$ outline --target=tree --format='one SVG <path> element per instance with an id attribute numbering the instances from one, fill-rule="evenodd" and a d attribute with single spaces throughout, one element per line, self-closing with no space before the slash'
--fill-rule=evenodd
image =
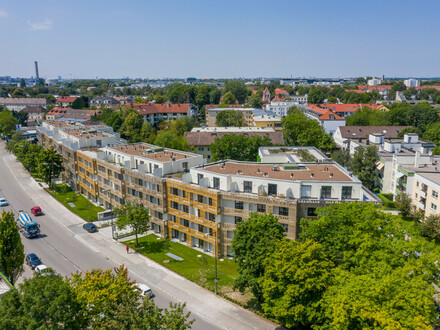
<path id="1" fill-rule="evenodd" d="M 216 138 L 215 141 L 211 145 L 211 150 L 212 160 L 215 161 L 226 159 L 230 159 L 242 161 L 256 161 L 257 159 L 259 146 L 271 146 L 272 144 L 270 140 L 267 136 L 263 137 L 259 136 L 246 136 L 242 134 L 226 134 L 220 138 Z"/>
<path id="2" fill-rule="evenodd" d="M 26 87 L 26 83 L 24 79 L 25 78 L 21 78 L 20 83 L 20 88 L 25 88 Z"/>
<path id="3" fill-rule="evenodd" d="M 38 158 L 37 171 L 39 176 L 48 184 L 52 185 L 53 178 L 58 177 L 64 170 L 62 156 L 56 152 L 56 150 L 52 147 L 49 149 L 44 149 L 40 154 Z"/>
<path id="4" fill-rule="evenodd" d="M 236 100 L 236 97 L 230 92 L 226 92 L 223 97 L 222 103 L 225 104 L 235 104 Z"/>
<path id="5" fill-rule="evenodd" d="M 438 146 L 440 146 L 440 122 L 436 122 L 427 125 L 426 130 L 423 135 L 423 138 L 429 141 L 433 142 Z"/>
<path id="6" fill-rule="evenodd" d="M 26 92 L 21 88 L 16 88 L 12 93 L 12 95 L 11 93 L 12 98 L 25 98 L 26 96 Z"/>
<path id="7" fill-rule="evenodd" d="M 434 214 L 429 215 L 429 216 L 424 218 L 421 223 L 421 231 L 423 235 L 432 239 L 436 239 L 436 240 L 440 239 L 440 215 Z"/>
<path id="8" fill-rule="evenodd" d="M 219 104 L 221 97 L 221 92 L 218 88 L 214 88 L 210 93 L 210 104 Z"/>
<path id="9" fill-rule="evenodd" d="M 216 122 L 217 126 L 222 127 L 242 127 L 247 126 L 245 122 L 243 114 L 241 111 L 233 110 L 223 110 L 218 113 L 216 117 Z"/>
<path id="10" fill-rule="evenodd" d="M 342 166 L 348 168 L 346 169 L 351 170 L 352 166 L 352 159 L 350 153 L 350 151 L 348 150 L 340 149 L 342 150 L 335 151 L 331 154 L 331 158 L 335 161 Z"/>
<path id="11" fill-rule="evenodd" d="M 404 83 L 402 82 L 404 81 L 399 81 L 395 82 L 392 86 L 392 89 L 395 91 L 402 91 L 406 90 L 406 87 Z"/>
<path id="12" fill-rule="evenodd" d="M 124 138 L 125 138 L 130 142 L 132 143 L 140 141 L 141 137 L 140 137 L 143 124 L 142 116 L 136 111 L 137 112 L 131 112 L 127 115 L 120 128 L 120 131 Z"/>
<path id="13" fill-rule="evenodd" d="M 164 131 L 159 133 L 158 134 L 154 140 L 154 144 L 158 146 L 185 151 L 189 149 L 189 146 L 187 140 L 182 136 L 176 135 L 175 132 L 169 131 Z"/>
<path id="14" fill-rule="evenodd" d="M 148 121 L 145 121 L 142 126 L 141 133 L 141 137 L 142 141 L 148 143 L 153 144 L 155 139 L 156 139 L 157 134 L 156 129 L 152 126 L 150 125 Z"/>
<path id="15" fill-rule="evenodd" d="M 359 178 L 366 187 L 371 190 L 373 190 L 376 179 L 376 164 L 378 160 L 377 152 L 377 148 L 374 146 L 368 146 L 366 147 L 359 147 L 355 152 L 352 161 L 352 165 L 353 173 L 359 177 Z"/>
<path id="16" fill-rule="evenodd" d="M 45 276 L 37 274 L 34 278 L 25 279 L 24 283 L 19 286 L 18 290 L 13 290 L 2 296 L 2 302 L 0 305 L 0 328 L 5 329 L 75 329 L 86 328 L 86 318 L 83 318 L 80 312 L 81 308 L 75 297 L 69 284 L 60 277 Z"/>
<path id="17" fill-rule="evenodd" d="M 24 255 L 24 250 L 23 245 L 21 242 L 20 234 L 17 227 L 14 217 L 14 213 L 12 211 L 8 212 L 2 211 L 0 222 L 0 270 L 7 278 L 12 286 L 23 271 Z"/>
<path id="18" fill-rule="evenodd" d="M 16 128 L 18 121 L 9 110 L 5 109 L 0 112 L 0 131 L 6 136 L 12 133 Z"/>
<path id="19" fill-rule="evenodd" d="M 138 246 L 138 235 L 146 233 L 149 229 L 149 225 L 148 225 L 150 218 L 149 210 L 141 205 L 136 203 L 127 203 L 116 210 L 118 217 L 116 221 L 116 225 L 119 230 L 123 230 L 128 226 L 134 231 L 136 238 L 136 246 Z"/>
<path id="20" fill-rule="evenodd" d="M 397 194 L 396 199 L 396 205 L 397 209 L 401 212 L 401 216 L 404 218 L 409 218 L 411 215 L 411 209 L 412 201 L 410 197 L 404 193 L 400 193 L 402 194 Z"/>
<path id="21" fill-rule="evenodd" d="M 121 117 L 120 113 L 115 111 L 112 111 L 111 114 L 109 114 L 106 120 L 106 125 L 110 126 L 112 127 L 114 131 L 118 131 L 123 123 L 123 119 Z"/>
<path id="22" fill-rule="evenodd" d="M 264 262 L 265 270 L 262 279 L 262 289 L 264 300 L 262 306 L 265 312 L 276 319 L 288 328 L 302 328 L 317 324 L 323 323 L 321 300 L 323 295 L 331 282 L 331 271 L 334 266 L 325 254 L 321 245 L 315 241 L 309 240 L 302 242 L 283 239 L 277 245 L 273 254 L 268 255 Z"/>
<path id="23" fill-rule="evenodd" d="M 248 91 L 244 83 L 237 81 L 230 80 L 225 83 L 224 88 L 225 93 L 224 98 L 228 92 L 232 93 L 239 103 L 242 104 L 245 102 L 248 92 Z M 223 101 L 223 103 L 230 104 L 225 101 Z"/>
<path id="24" fill-rule="evenodd" d="M 373 110 L 365 106 L 364 108 L 356 110 L 356 112 L 346 118 L 346 126 L 382 126 L 387 124 L 388 120 L 388 113 L 384 112 Z"/>
<path id="25" fill-rule="evenodd" d="M 249 103 L 248 103 L 250 107 L 255 108 L 261 108 L 262 106 L 262 101 L 261 97 L 257 92 L 256 94 L 252 94 L 249 99 Z"/>
<path id="26" fill-rule="evenodd" d="M 86 105 L 85 104 L 83 99 L 79 97 L 73 102 L 72 101 L 71 107 L 74 109 L 81 109 L 85 108 Z"/>
<path id="27" fill-rule="evenodd" d="M 319 104 L 323 102 L 326 97 L 325 91 L 321 88 L 317 87 L 315 87 L 311 89 L 308 95 L 307 99 L 309 103 L 314 103 Z"/>
<path id="28" fill-rule="evenodd" d="M 314 146 L 326 151 L 330 150 L 334 148 L 334 143 L 330 135 L 326 133 L 324 129 L 320 126 L 318 121 L 308 118 L 295 107 L 288 110 L 288 115 L 282 119 L 283 134 L 287 145 L 296 146 Z"/>
<path id="29" fill-rule="evenodd" d="M 199 109 L 206 105 L 210 103 L 210 93 L 212 89 L 212 87 L 213 86 L 203 85 L 198 88 L 197 95 L 195 99 L 195 102 Z"/>
<path id="30" fill-rule="evenodd" d="M 21 111 L 12 111 L 12 115 L 17 119 L 17 123 L 24 126 L 27 126 L 28 114 L 28 113 Z"/>
<path id="31" fill-rule="evenodd" d="M 416 128 L 412 127 L 408 127 L 403 129 L 397 134 L 397 137 L 402 138 L 403 138 L 405 134 L 410 133 L 415 133 L 420 135 L 420 131 Z M 430 141 L 434 142 L 431 140 L 430 140 Z"/>
<path id="32" fill-rule="evenodd" d="M 238 276 L 234 282 L 234 288 L 244 292 L 248 287 L 260 303 L 262 296 L 261 279 L 264 274 L 265 270 L 263 263 L 264 259 L 269 256 L 274 252 L 277 243 L 284 238 L 283 234 L 285 230 L 274 215 L 270 214 L 264 214 L 252 213 L 250 217 L 247 221 L 237 223 L 232 242 L 232 250 L 234 254 L 234 260 L 238 266 Z"/>

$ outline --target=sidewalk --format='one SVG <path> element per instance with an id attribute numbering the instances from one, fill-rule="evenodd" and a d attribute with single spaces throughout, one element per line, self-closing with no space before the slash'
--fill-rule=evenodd
<path id="1" fill-rule="evenodd" d="M 210 320 L 227 329 L 274 329 L 278 326 L 269 321 L 208 291 L 149 259 L 137 253 L 126 254 L 124 244 L 114 241 L 111 237 L 111 227 L 101 229 L 97 235 L 75 235 L 76 240 L 119 264 L 125 264 L 131 273 L 157 285 L 157 290 L 161 290 L 172 296 L 178 301 L 187 303 L 187 308 L 194 311 L 201 317 Z M 10 154 L 4 156 L 5 162 L 20 184 L 30 197 L 36 201 L 46 212 L 51 214 L 58 222 L 69 230 L 73 226 L 78 226 L 84 223 L 82 219 L 54 200 L 24 169 L 16 160 L 14 156 Z"/>

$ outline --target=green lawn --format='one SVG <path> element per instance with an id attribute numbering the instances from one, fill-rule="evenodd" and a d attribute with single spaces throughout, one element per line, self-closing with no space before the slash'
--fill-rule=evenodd
<path id="1" fill-rule="evenodd" d="M 151 233 L 150 235 L 139 238 L 139 246 L 136 250 L 146 256 L 153 260 L 201 286 L 213 291 L 215 286 L 214 282 L 215 276 L 214 258 L 203 253 L 190 248 L 179 243 L 168 241 L 168 247 L 166 241 Z M 218 291 L 226 294 L 232 292 L 233 281 L 238 276 L 237 269 L 237 265 L 231 259 L 224 259 L 221 262 L 219 258 L 217 261 L 218 267 Z M 177 261 L 165 255 L 169 252 L 184 259 L 183 261 Z M 130 240 L 123 243 L 128 244 L 131 248 L 135 249 L 135 240 Z M 170 261 L 164 263 L 165 259 Z"/>
<path id="2" fill-rule="evenodd" d="M 96 206 L 89 201 L 83 196 L 74 192 L 65 184 L 57 184 L 57 190 L 56 199 L 60 202 L 67 208 L 85 220 L 89 222 L 97 220 L 97 213 L 104 211 L 104 209 L 98 206 Z M 52 189 L 46 189 L 53 197 L 54 193 Z M 76 207 L 71 207 L 68 203 L 73 203 Z"/>

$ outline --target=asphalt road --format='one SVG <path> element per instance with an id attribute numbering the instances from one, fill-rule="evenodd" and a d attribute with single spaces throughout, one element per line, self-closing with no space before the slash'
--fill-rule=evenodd
<path id="1" fill-rule="evenodd" d="M 84 231 L 82 227 L 84 222 L 80 222 L 67 228 L 54 218 L 49 211 L 42 216 L 33 218 L 40 224 L 41 236 L 35 239 L 27 239 L 22 236 L 22 240 L 26 254 L 32 252 L 37 254 L 47 266 L 52 268 L 58 273 L 64 276 L 68 276 L 78 271 L 86 271 L 95 268 L 107 269 L 119 266 L 115 261 L 90 247 L 86 243 L 82 238 L 87 235 L 95 235 L 100 233 L 91 234 Z M 17 180 L 6 164 L 4 158 L 10 156 L 4 152 L 3 143 L 0 149 L 0 197 L 5 197 L 11 205 L 0 209 L 11 210 L 17 215 L 19 210 L 24 210 L 29 213 L 33 206 L 40 206 L 36 196 L 29 196 Z M 147 278 L 139 276 L 137 272 L 130 272 L 130 277 L 138 282 L 145 283 L 151 287 L 155 295 L 155 303 L 161 307 L 168 307 L 170 302 L 179 302 L 173 296 L 157 287 L 157 285 Z M 202 316 L 198 315 L 197 311 L 188 308 L 196 322 L 192 325 L 194 329 L 223 329 L 225 328 Z M 33 273 L 26 264 L 24 277 L 31 277 Z M 64 208 L 54 200 L 53 207 Z M 21 166 L 17 162 L 14 166 Z"/>

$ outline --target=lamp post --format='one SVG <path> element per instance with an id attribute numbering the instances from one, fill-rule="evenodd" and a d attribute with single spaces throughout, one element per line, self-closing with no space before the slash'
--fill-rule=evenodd
<path id="1" fill-rule="evenodd" d="M 217 274 L 217 231 L 214 232 L 215 236 L 214 254 L 215 262 L 215 295 L 217 295 L 217 281 L 218 283 Z M 206 233 L 205 236 L 209 236 L 209 233 Z"/>

